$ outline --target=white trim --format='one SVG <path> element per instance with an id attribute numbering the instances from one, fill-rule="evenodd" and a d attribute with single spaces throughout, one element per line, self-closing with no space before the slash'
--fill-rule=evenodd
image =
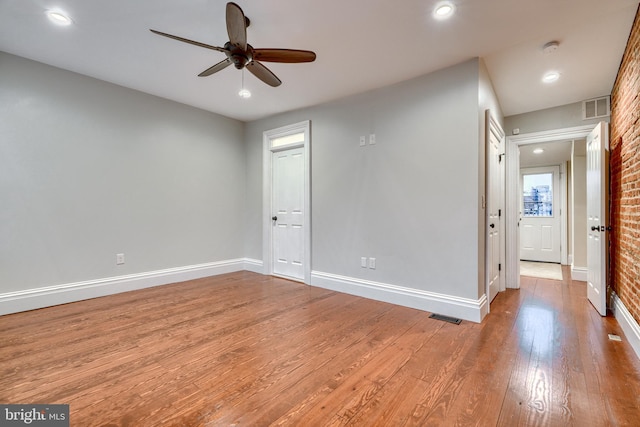
<path id="1" fill-rule="evenodd" d="M 421 310 L 441 314 L 474 322 L 480 323 L 488 312 L 489 306 L 486 294 L 477 300 L 435 293 L 421 290 L 338 275 L 316 271 L 311 271 L 311 285 L 340 292 Z"/>
<path id="2" fill-rule="evenodd" d="M 242 271 L 247 263 L 254 261 L 242 258 L 223 261 L 173 268 L 141 273 L 99 279 L 37 288 L 0 294 L 0 315 L 13 313 L 41 308 L 109 295 L 141 289 L 228 273 Z"/>
<path id="3" fill-rule="evenodd" d="M 304 190 L 305 194 L 304 209 L 305 236 L 304 249 L 304 283 L 310 284 L 311 278 L 311 122 L 309 120 L 263 132 L 263 234 L 263 267 L 261 273 L 267 275 L 273 275 L 273 264 L 272 249 L 273 245 L 272 208 L 272 153 L 296 147 L 304 147 L 305 175 Z M 270 140 L 275 138 L 289 135 L 304 132 L 304 142 L 272 148 Z"/>
<path id="4" fill-rule="evenodd" d="M 571 268 L 571 278 L 572 280 L 581 281 L 587 281 L 587 271 L 588 271 L 586 267 L 576 267 L 572 265 Z"/>
<path id="5" fill-rule="evenodd" d="M 506 183 L 507 187 L 506 198 L 506 240 L 506 264 L 507 288 L 520 288 L 519 253 L 518 231 L 519 221 L 519 171 L 520 167 L 519 150 L 520 145 L 585 138 L 593 130 L 594 124 L 576 127 L 508 136 L 506 149 L 507 165 L 507 172 Z"/>
<path id="6" fill-rule="evenodd" d="M 636 320 L 633 317 L 615 292 L 611 292 L 611 306 L 614 316 L 620 325 L 626 337 L 637 356 L 640 360 L 640 326 Z"/>
<path id="7" fill-rule="evenodd" d="M 253 259 L 249 258 L 244 258 L 243 263 L 243 268 L 244 270 L 260 274 L 264 273 L 263 272 L 264 266 L 262 260 Z"/>

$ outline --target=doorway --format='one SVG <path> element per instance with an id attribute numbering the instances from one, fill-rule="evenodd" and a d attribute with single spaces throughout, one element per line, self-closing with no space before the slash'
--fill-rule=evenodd
<path id="1" fill-rule="evenodd" d="M 310 284 L 311 258 L 310 235 L 311 231 L 310 176 L 310 122 L 307 121 L 263 132 L 263 248 L 264 274 L 277 276 Z"/>
<path id="2" fill-rule="evenodd" d="M 585 139 L 593 129 L 594 125 L 587 125 L 577 127 L 517 135 L 507 137 L 507 178 L 506 183 L 507 187 L 506 218 L 506 288 L 520 288 L 520 237 L 521 215 L 522 203 L 520 195 L 520 149 L 534 144 L 547 143 Z M 561 234 L 566 237 L 566 231 Z M 562 245 L 566 248 L 566 244 Z"/>

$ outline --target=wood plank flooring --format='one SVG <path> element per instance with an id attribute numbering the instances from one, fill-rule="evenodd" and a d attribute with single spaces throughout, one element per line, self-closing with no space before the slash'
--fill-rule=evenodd
<path id="1" fill-rule="evenodd" d="M 365 299 L 248 272 L 241 272 L 137 291 L 0 317 L 0 403 L 70 403 L 71 426 L 327 426 L 350 425 L 373 426 L 640 426 L 640 362 L 627 342 L 608 341 L 608 332 L 624 336 L 615 318 L 601 318 L 586 300 L 586 283 L 522 277 L 522 289 L 499 293 L 491 307 L 491 313 L 481 325 L 468 322 L 456 325 L 428 318 L 429 313 Z"/>

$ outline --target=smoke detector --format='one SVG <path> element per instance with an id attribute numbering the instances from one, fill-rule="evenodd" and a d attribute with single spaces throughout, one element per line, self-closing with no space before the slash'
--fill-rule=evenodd
<path id="1" fill-rule="evenodd" d="M 550 41 L 543 46 L 542 50 L 544 54 L 550 54 L 556 51 L 559 47 L 559 43 L 556 41 Z"/>

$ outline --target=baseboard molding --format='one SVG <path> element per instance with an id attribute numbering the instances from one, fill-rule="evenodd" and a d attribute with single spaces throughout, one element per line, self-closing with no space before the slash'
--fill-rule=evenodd
<path id="1" fill-rule="evenodd" d="M 409 288 L 393 285 L 316 271 L 311 271 L 311 285 L 340 292 L 417 309 L 479 323 L 488 312 L 488 303 L 485 295 L 476 300 L 441 294 Z"/>
<path id="2" fill-rule="evenodd" d="M 248 258 L 244 258 L 244 270 L 260 274 L 264 273 L 263 268 L 264 270 L 263 261 L 261 260 L 254 259 Z"/>
<path id="3" fill-rule="evenodd" d="M 587 268 L 583 267 L 576 267 L 572 265 L 571 268 L 571 278 L 572 280 L 581 281 L 587 281 L 587 272 L 588 272 Z"/>
<path id="4" fill-rule="evenodd" d="M 614 316 L 620 325 L 627 339 L 631 345 L 640 360 L 640 326 L 614 291 L 611 296 L 611 305 Z"/>
<path id="5" fill-rule="evenodd" d="M 73 283 L 31 289 L 0 294 L 0 315 L 8 314 L 62 304 L 109 295 L 156 286 L 179 282 L 244 270 L 252 271 L 257 264 L 261 265 L 261 261 L 243 258 L 160 270 Z"/>

